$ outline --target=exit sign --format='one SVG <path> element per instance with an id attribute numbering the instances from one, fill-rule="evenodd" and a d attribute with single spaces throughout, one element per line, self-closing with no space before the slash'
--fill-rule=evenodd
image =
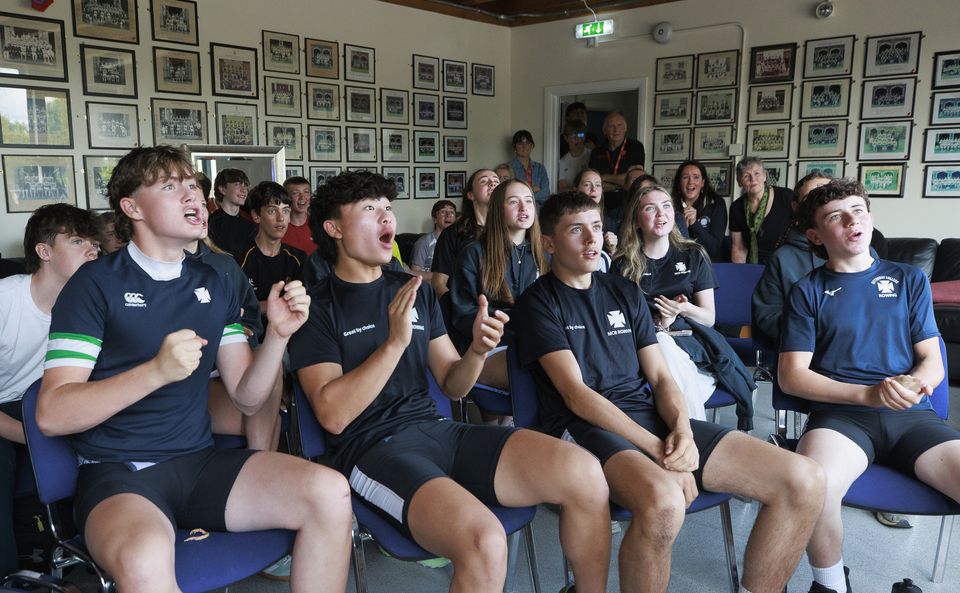
<path id="1" fill-rule="evenodd" d="M 575 29 L 576 39 L 592 38 L 611 35 L 614 33 L 614 24 L 613 20 L 604 20 L 602 21 L 596 21 L 578 24 Z"/>

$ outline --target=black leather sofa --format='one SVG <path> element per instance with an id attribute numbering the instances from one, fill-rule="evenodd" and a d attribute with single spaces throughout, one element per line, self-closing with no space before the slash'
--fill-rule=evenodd
<path id="1" fill-rule="evenodd" d="M 914 265 L 922 269 L 932 283 L 960 280 L 960 239 L 955 238 L 945 239 L 939 243 L 933 239 L 917 238 L 887 238 L 888 259 Z M 948 361 L 949 377 L 951 385 L 960 385 L 960 304 L 944 303 L 934 303 L 934 315 L 946 345 Z"/>

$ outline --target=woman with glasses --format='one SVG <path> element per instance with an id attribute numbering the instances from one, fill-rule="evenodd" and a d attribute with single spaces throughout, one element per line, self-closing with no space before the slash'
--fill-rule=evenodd
<path id="1" fill-rule="evenodd" d="M 729 223 L 732 242 L 731 253 L 731 261 L 735 263 L 756 263 L 765 264 L 775 249 L 780 238 L 786 231 L 793 217 L 791 206 L 794 192 L 787 188 L 768 185 L 766 170 L 761 159 L 754 157 L 746 157 L 736 164 L 736 175 L 738 183 L 743 190 L 743 194 L 731 205 Z"/>

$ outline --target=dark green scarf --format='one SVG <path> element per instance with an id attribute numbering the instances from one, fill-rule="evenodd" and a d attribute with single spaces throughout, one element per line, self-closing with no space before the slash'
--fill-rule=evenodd
<path id="1" fill-rule="evenodd" d="M 762 233 L 762 225 L 765 217 L 770 190 L 769 186 L 766 186 L 758 207 L 756 212 L 751 213 L 749 197 L 744 200 L 744 206 L 746 219 L 750 232 L 750 241 L 749 254 L 747 259 L 747 263 L 759 264 L 758 248 L 759 240 Z"/>

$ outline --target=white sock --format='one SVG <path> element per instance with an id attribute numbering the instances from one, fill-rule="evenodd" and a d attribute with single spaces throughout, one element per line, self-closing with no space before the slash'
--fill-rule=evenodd
<path id="1" fill-rule="evenodd" d="M 847 593 L 845 577 L 842 557 L 839 562 L 833 566 L 822 568 L 811 566 L 814 580 L 821 585 L 838 593 Z"/>

